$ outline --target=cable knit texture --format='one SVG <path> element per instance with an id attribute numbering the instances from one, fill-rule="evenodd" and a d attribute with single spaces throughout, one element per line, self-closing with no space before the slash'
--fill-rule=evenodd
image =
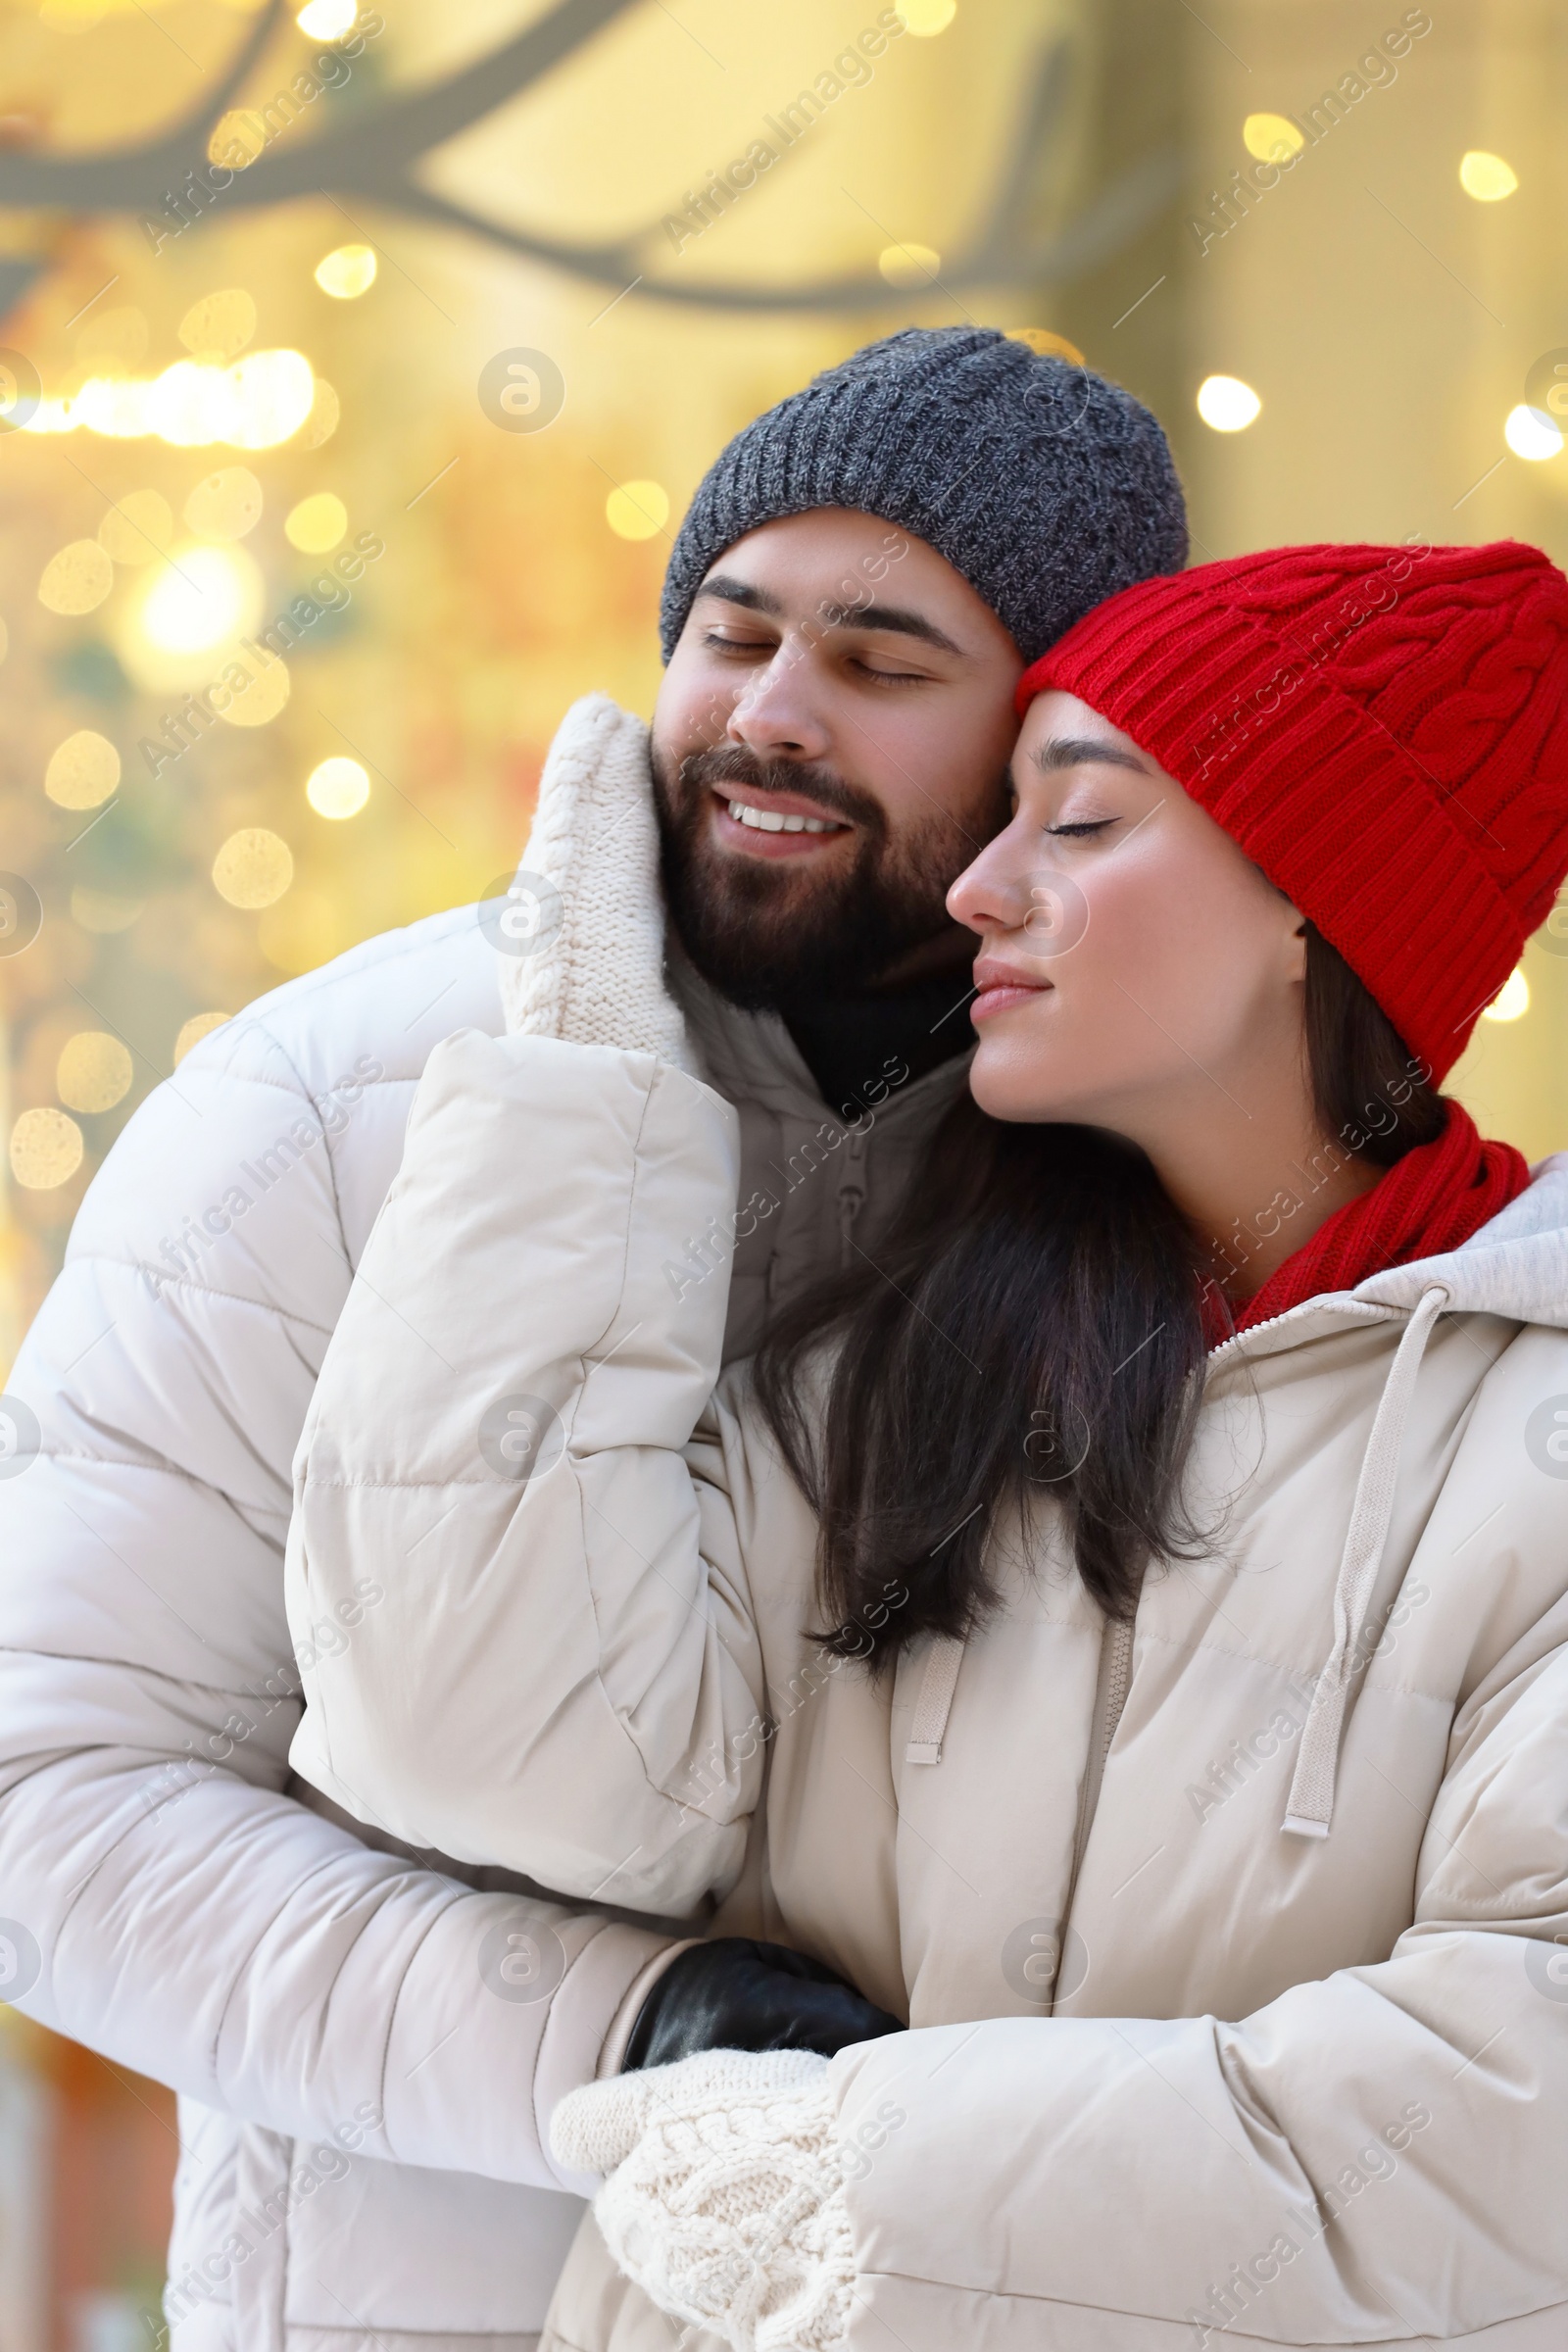
<path id="1" fill-rule="evenodd" d="M 1183 497 L 1164 436 L 1154 417 L 1130 394 L 1091 370 L 1036 349 L 1020 335 L 967 325 L 905 328 L 856 352 L 751 422 L 728 444 L 697 489 L 669 560 L 661 607 L 662 651 L 668 662 L 706 572 L 729 546 L 768 522 L 814 509 L 850 509 L 880 516 L 932 546 L 997 613 L 1026 660 L 1033 660 L 1082 613 L 1129 583 L 1181 567 L 1189 548 Z"/>
<path id="2" fill-rule="evenodd" d="M 507 942 L 498 951 L 500 988 L 508 1031 L 645 1051 L 698 1075 L 682 1016 L 663 981 L 664 914 L 659 878 L 659 848 L 646 724 L 600 693 L 576 702 L 559 728 L 543 771 L 536 813 L 513 890 L 532 911 L 537 928 L 518 954 Z"/>
<path id="3" fill-rule="evenodd" d="M 854 2273 L 853 2243 L 826 2060 L 813 2053 L 711 2050 L 673 2065 L 626 2075 L 573 2091 L 556 2108 L 551 2137 L 558 2160 L 575 2171 L 609 2175 L 593 2208 L 605 2242 L 620 2267 L 665 2314 L 716 2332 L 738 2352 L 838 2352 L 847 2340 Z"/>
<path id="4" fill-rule="evenodd" d="M 1243 556 L 1130 588 L 1083 619 L 1020 679 L 1018 709 L 1049 686 L 1076 694 L 1150 752 L 1343 955 L 1410 1046 L 1442 1078 L 1518 961 L 1526 937 L 1546 918 L 1568 858 L 1568 579 L 1539 549 L 1506 540 L 1482 547 L 1310 545 Z"/>

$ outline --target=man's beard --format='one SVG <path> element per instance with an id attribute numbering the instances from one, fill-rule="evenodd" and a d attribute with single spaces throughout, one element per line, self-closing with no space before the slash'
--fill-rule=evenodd
<path id="1" fill-rule="evenodd" d="M 980 808 L 976 835 L 948 812 L 935 811 L 901 841 L 894 841 L 880 803 L 821 767 L 761 760 L 743 746 L 723 745 L 689 754 L 672 774 L 656 747 L 652 756 L 664 893 L 675 935 L 697 971 L 730 1001 L 746 1009 L 780 1009 L 835 992 L 858 992 L 874 984 L 901 958 L 947 928 L 946 895 L 956 877 L 1004 818 L 1003 776 L 994 806 Z M 714 785 L 796 793 L 861 828 L 853 860 L 826 874 L 807 872 L 807 860 L 771 860 L 719 850 L 710 838 Z"/>

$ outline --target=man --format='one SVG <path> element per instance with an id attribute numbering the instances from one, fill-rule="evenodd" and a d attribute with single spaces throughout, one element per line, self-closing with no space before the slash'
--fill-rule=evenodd
<path id="1" fill-rule="evenodd" d="M 257 1004 L 197 1049 L 130 1122 L 79 1214 L 66 1269 L 27 1339 L 11 1389 L 44 1433 L 0 1487 L 5 1571 L 0 1590 L 0 1992 L 45 2022 L 179 2090 L 182 2151 L 167 2307 L 182 2352 L 442 2352 L 482 2339 L 496 2352 L 530 2348 L 581 2207 L 547 2155 L 542 2126 L 628 2021 L 670 1948 L 664 1927 L 551 1902 L 535 1888 L 390 1839 L 289 1775 L 302 1671 L 353 1644 L 386 1593 L 375 1576 L 310 1629 L 297 1662 L 282 1611 L 291 1463 L 323 1354 L 397 1165 L 411 1097 L 432 1047 L 464 1026 L 495 1034 L 537 977 L 509 911 L 492 902 L 374 941 Z M 668 567 L 652 760 L 685 1010 L 708 1075 L 741 1109 L 743 1201 L 765 1191 L 777 1208 L 736 1226 L 730 1351 L 750 1346 L 780 1295 L 874 1237 L 963 1070 L 965 952 L 942 909 L 946 885 L 999 819 L 1016 675 L 1081 612 L 1122 585 L 1184 561 L 1182 502 L 1159 428 L 1126 394 L 988 329 L 910 330 L 858 354 L 739 434 L 699 489 Z M 574 712 L 551 764 L 590 801 L 603 760 L 645 756 L 636 724 L 600 702 Z M 549 960 L 594 988 L 594 941 Z M 713 1259 L 692 1236 L 693 1279 Z"/>

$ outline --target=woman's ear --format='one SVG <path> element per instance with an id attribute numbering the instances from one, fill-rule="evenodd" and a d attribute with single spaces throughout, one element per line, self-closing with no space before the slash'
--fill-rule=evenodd
<path id="1" fill-rule="evenodd" d="M 1287 910 L 1290 927 L 1286 935 L 1287 976 L 1292 983 L 1304 983 L 1306 968 L 1307 939 L 1308 921 L 1288 906 Z"/>

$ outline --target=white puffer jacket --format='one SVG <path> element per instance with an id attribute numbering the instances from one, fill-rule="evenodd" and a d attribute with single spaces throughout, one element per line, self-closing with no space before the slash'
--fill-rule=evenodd
<path id="1" fill-rule="evenodd" d="M 1078 1581 L 1047 1489 L 1026 1549 L 1004 1524 L 994 1548 L 1004 1606 L 968 1643 L 917 1642 L 881 1681 L 812 1648 L 815 1526 L 733 1365 L 718 1382 L 722 1301 L 664 1278 L 667 1234 L 699 1224 L 733 1189 L 737 1125 L 726 1103 L 656 1054 L 525 1036 L 451 1039 L 426 1071 L 401 1170 L 331 1348 L 299 1454 L 288 1589 L 301 1628 L 416 1527 L 363 1644 L 315 1665 L 295 1760 L 313 1779 L 401 1834 L 650 1907 L 723 1895 L 722 1923 L 814 1951 L 916 2030 L 843 2052 L 829 2070 L 820 2192 L 840 2134 L 836 2293 L 853 2352 L 1175 2352 L 1225 2335 L 1247 2344 L 1558 2352 L 1568 2337 L 1568 1164 L 1559 1159 L 1467 1247 L 1297 1307 L 1211 1353 L 1190 1474 L 1207 1551 L 1149 1578 L 1134 1628 L 1106 1627 Z M 670 2329 L 586 2231 L 562 2282 L 549 2342 L 575 2352 L 664 2352 Z M 477 1465 L 473 1428 L 487 1397 L 538 1398 L 548 1443 L 510 1473 Z M 530 1174 L 503 1212 L 498 1180 L 541 1128 L 568 1142 L 573 1184 Z M 689 2198 L 678 2210 L 696 2269 L 718 2222 Z"/>
<path id="2" fill-rule="evenodd" d="M 496 954 L 497 910 L 465 907 L 376 940 L 262 1001 L 198 1047 L 132 1118 L 82 1205 L 64 1269 L 21 1352 L 8 1392 L 22 1445 L 0 1460 L 0 1998 L 181 2092 L 182 2152 L 168 2306 L 181 2352 L 421 2352 L 531 2346 L 582 2207 L 547 2152 L 541 2130 L 562 2091 L 591 2077 L 616 2019 L 634 2013 L 643 1972 L 668 1949 L 667 1932 L 548 1903 L 507 1873 L 475 1870 L 368 1833 L 292 1775 L 287 1754 L 301 1711 L 281 1587 L 292 1458 L 320 1363 L 401 1155 L 409 1107 L 428 1054 L 454 1029 L 501 1032 L 503 980 L 516 1019 L 529 1019 L 527 957 Z M 738 1226 L 734 1344 L 746 1343 L 768 1298 L 836 1255 L 855 1212 L 873 1230 L 959 1071 L 911 1085 L 868 1135 L 837 1131 L 780 1024 L 735 1013 L 689 991 L 704 1069 L 740 1101 L 749 1185 L 779 1194 L 778 1213 Z M 606 930 L 554 942 L 578 1010 L 629 954 L 658 956 L 644 729 L 601 699 L 573 711 L 551 754 L 549 794 L 600 835 Z M 347 1654 L 384 1608 L 391 1555 L 312 1624 L 303 1659 Z M 700 1234 L 671 1241 L 696 1273 L 716 1261 Z M 539 1137 L 539 1153 L 569 1168 L 567 1140 Z"/>

